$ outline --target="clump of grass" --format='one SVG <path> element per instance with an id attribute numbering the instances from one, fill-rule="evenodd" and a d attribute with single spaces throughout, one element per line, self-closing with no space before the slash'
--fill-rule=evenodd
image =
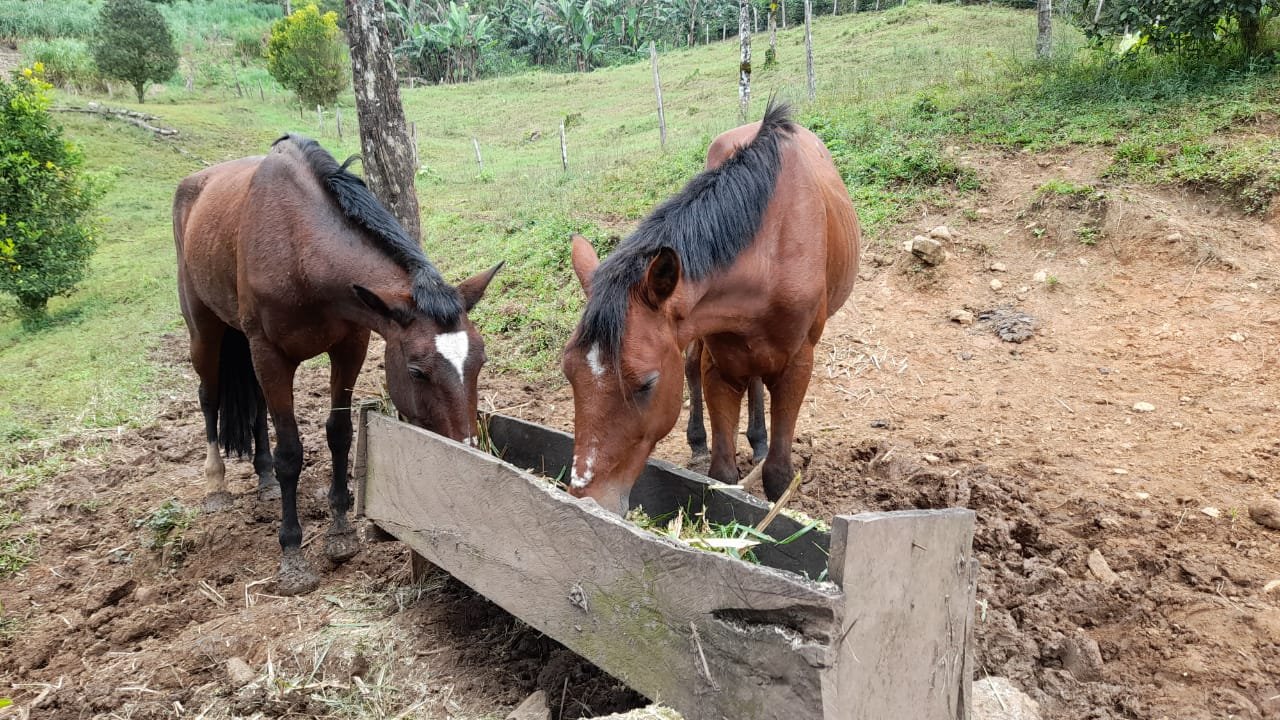
<path id="1" fill-rule="evenodd" d="M 8 578 L 22 571 L 28 565 L 35 560 L 38 544 L 34 533 L 28 533 L 20 536 L 0 539 L 0 579 Z"/>
<path id="2" fill-rule="evenodd" d="M 1070 181 L 1058 179 L 1052 179 L 1040 185 L 1036 192 L 1037 197 L 1045 197 L 1050 195 L 1069 196 L 1086 196 L 1095 192 L 1095 188 L 1091 185 L 1087 184 L 1077 184 Z"/>
<path id="3" fill-rule="evenodd" d="M 813 521 L 783 540 L 775 539 L 755 527 L 735 522 L 721 524 L 707 519 L 705 508 L 696 511 L 679 508 L 674 516 L 670 515 L 651 517 L 641 509 L 634 509 L 627 514 L 626 519 L 639 527 L 652 533 L 687 545 L 697 549 L 720 553 L 755 564 L 760 562 L 752 549 L 762 545 L 787 545 L 820 526 L 818 521 Z"/>
<path id="4" fill-rule="evenodd" d="M 144 517 L 135 520 L 135 526 L 144 530 L 143 547 L 159 554 L 162 562 L 174 567 L 179 566 L 186 555 L 192 548 L 192 544 L 185 536 L 185 532 L 192 526 L 198 511 L 184 506 L 176 500 L 168 500 L 160 506 Z"/>

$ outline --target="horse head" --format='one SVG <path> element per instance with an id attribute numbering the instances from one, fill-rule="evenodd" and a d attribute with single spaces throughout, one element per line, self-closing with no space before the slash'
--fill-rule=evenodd
<path id="1" fill-rule="evenodd" d="M 386 341 L 385 361 L 386 386 L 397 411 L 413 424 L 458 441 L 475 445 L 478 404 L 477 379 L 486 358 L 484 341 L 467 314 L 480 300 L 502 263 L 463 281 L 455 289 L 464 310 L 450 322 L 443 322 L 422 308 L 408 292 L 377 292 L 356 284 L 352 287 L 358 299 L 382 319 L 377 328 Z"/>
<path id="2" fill-rule="evenodd" d="M 620 301 L 625 303 L 625 321 L 611 333 L 617 343 L 599 339 L 585 318 L 562 354 L 562 369 L 571 384 L 574 398 L 575 449 L 570 486 L 571 495 L 593 498 L 608 510 L 622 514 L 627 513 L 630 491 L 657 443 L 671 430 L 679 417 L 683 386 L 683 362 L 671 300 L 678 288 L 681 274 L 679 257 L 669 248 L 662 248 L 650 258 L 641 280 Z M 599 259 L 586 238 L 574 235 L 572 257 L 574 270 L 589 299 Z"/>

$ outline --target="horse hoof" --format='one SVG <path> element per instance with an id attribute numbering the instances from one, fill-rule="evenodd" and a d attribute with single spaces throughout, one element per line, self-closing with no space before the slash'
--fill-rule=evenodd
<path id="1" fill-rule="evenodd" d="M 319 585 L 319 577 L 311 571 L 301 551 L 286 552 L 282 559 L 276 583 L 276 594 L 284 596 L 294 596 L 309 593 Z"/>
<path id="2" fill-rule="evenodd" d="M 209 513 L 217 513 L 226 511 L 232 508 L 234 504 L 234 500 L 231 494 L 226 491 L 220 491 L 208 494 L 204 499 L 203 508 L 204 512 Z"/>
<path id="3" fill-rule="evenodd" d="M 259 500 L 265 502 L 276 501 L 281 498 L 281 492 L 279 484 L 274 478 L 268 478 L 264 480 L 260 479 L 257 492 Z"/>
<path id="4" fill-rule="evenodd" d="M 696 452 L 692 454 L 690 461 L 687 464 L 687 468 L 694 471 L 705 475 L 709 471 L 710 463 L 710 457 L 709 453 L 702 453 Z"/>
<path id="5" fill-rule="evenodd" d="M 335 564 L 342 564 L 358 554 L 361 548 L 359 541 L 354 530 L 349 530 L 342 533 L 326 535 L 325 548 L 325 553 L 329 560 Z"/>

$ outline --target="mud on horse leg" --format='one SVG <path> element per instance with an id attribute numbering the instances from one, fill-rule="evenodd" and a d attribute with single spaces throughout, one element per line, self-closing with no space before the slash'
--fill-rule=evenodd
<path id="1" fill-rule="evenodd" d="M 361 548 L 356 533 L 347 516 L 352 500 L 348 484 L 348 460 L 352 437 L 352 417 L 351 404 L 353 389 L 365 357 L 369 335 L 366 331 L 345 340 L 329 352 L 331 363 L 331 410 L 326 426 L 326 436 L 332 459 L 332 479 L 329 497 L 332 521 L 325 538 L 325 553 L 331 562 L 340 564 L 355 556 Z"/>
<path id="2" fill-rule="evenodd" d="M 813 346 L 805 347 L 795 355 L 791 363 L 779 374 L 767 382 L 770 391 L 771 405 L 770 412 L 773 431 L 768 453 L 762 467 L 764 492 L 770 501 L 777 501 L 787 489 L 794 476 L 791 454 L 796 422 L 803 402 L 812 371 Z"/>

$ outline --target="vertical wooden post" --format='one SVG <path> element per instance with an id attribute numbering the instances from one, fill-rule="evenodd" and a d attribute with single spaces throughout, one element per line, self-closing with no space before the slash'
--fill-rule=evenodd
<path id="1" fill-rule="evenodd" d="M 814 70 L 811 26 L 812 8 L 811 9 L 812 0 L 805 0 L 805 45 L 808 95 L 810 102 L 816 98 L 816 80 Z"/>
<path id="2" fill-rule="evenodd" d="M 766 55 L 766 66 L 777 62 L 776 40 L 777 26 L 778 0 L 770 0 L 768 19 L 769 39 L 769 50 Z"/>
<path id="3" fill-rule="evenodd" d="M 650 41 L 650 49 L 651 63 L 657 104 L 660 135 L 660 147 L 665 149 L 666 135 L 667 136 L 661 86 L 658 63 L 658 57 L 654 41 Z"/>
<path id="4" fill-rule="evenodd" d="M 1052 0 L 1037 0 L 1037 26 L 1036 55 L 1038 59 L 1047 59 L 1052 53 L 1051 35 L 1052 27 Z"/>
<path id="5" fill-rule="evenodd" d="M 751 9 L 752 10 L 753 26 L 753 34 L 758 34 L 759 32 L 758 13 L 757 8 L 753 5 Z"/>
<path id="6" fill-rule="evenodd" d="M 233 71 L 233 80 L 235 84 L 238 99 L 244 97 L 243 90 L 238 78 L 238 74 Z"/>
<path id="7" fill-rule="evenodd" d="M 410 552 L 410 582 L 415 585 L 421 583 L 435 566 L 435 565 L 417 552 L 411 549 Z"/>
<path id="8" fill-rule="evenodd" d="M 739 113 L 740 121 L 745 123 L 748 115 L 750 100 L 751 62 L 751 33 L 750 33 L 748 0 L 739 0 L 739 27 L 740 49 L 739 96 Z"/>
<path id="9" fill-rule="evenodd" d="M 483 174 L 484 170 L 480 146 L 478 142 L 478 138 L 472 137 L 477 162 L 480 174 Z"/>
<path id="10" fill-rule="evenodd" d="M 261 80 L 259 80 L 258 85 L 260 98 L 260 102 L 265 103 L 265 93 L 263 85 Z"/>
<path id="11" fill-rule="evenodd" d="M 323 115 L 321 106 L 317 104 L 316 108 L 317 120 L 317 131 L 318 133 L 323 131 Z"/>
<path id="12" fill-rule="evenodd" d="M 902 718 L 968 719 L 973 669 L 971 645 L 977 564 L 973 557 L 974 512 L 966 509 L 837 515 L 832 524 L 829 568 L 831 580 L 842 586 L 845 593 L 844 638 L 838 647 L 834 670 L 838 698 L 833 705 L 850 710 L 839 717 L 855 720 Z"/>
<path id="13" fill-rule="evenodd" d="M 835 16 L 838 14 L 838 4 L 839 0 L 833 0 L 833 4 L 832 15 Z"/>
<path id="14" fill-rule="evenodd" d="M 1095 25 L 1099 22 L 1101 13 L 1103 8 L 1103 0 L 1098 0 L 1094 15 L 1093 21 Z"/>
<path id="15" fill-rule="evenodd" d="M 559 127 L 559 131 L 562 165 L 562 170 L 566 173 L 568 168 L 567 153 L 567 147 L 564 121 L 562 121 Z"/>
<path id="16" fill-rule="evenodd" d="M 343 138 L 342 119 L 340 108 L 335 106 L 335 121 L 337 134 L 339 142 L 342 142 Z"/>
<path id="17" fill-rule="evenodd" d="M 787 29 L 787 19 L 786 0 L 780 0 L 781 4 L 782 24 L 783 30 Z"/>

